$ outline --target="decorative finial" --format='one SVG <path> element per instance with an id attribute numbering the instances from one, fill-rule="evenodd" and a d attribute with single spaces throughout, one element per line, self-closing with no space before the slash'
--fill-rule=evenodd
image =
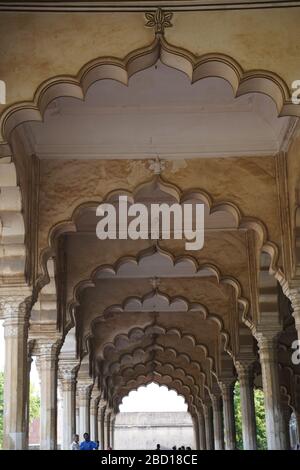
<path id="1" fill-rule="evenodd" d="M 165 168 L 165 161 L 159 160 L 161 159 L 157 156 L 155 160 L 150 160 L 149 170 L 153 170 L 154 174 L 158 175 L 162 174 L 161 173 Z"/>
<path id="2" fill-rule="evenodd" d="M 163 11 L 160 7 L 155 11 L 155 13 L 149 12 L 145 12 L 145 17 L 147 21 L 145 25 L 147 27 L 155 27 L 155 34 L 164 34 L 164 29 L 168 27 L 172 27 L 171 18 L 172 20 L 173 14 L 172 12 Z"/>

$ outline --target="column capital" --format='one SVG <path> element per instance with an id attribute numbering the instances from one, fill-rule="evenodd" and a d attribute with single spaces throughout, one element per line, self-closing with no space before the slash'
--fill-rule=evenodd
<path id="1" fill-rule="evenodd" d="M 60 380 L 65 381 L 72 381 L 76 379 L 76 375 L 79 367 L 79 362 L 75 360 L 59 360 L 59 376 Z"/>
<path id="2" fill-rule="evenodd" d="M 233 393 L 236 381 L 236 378 L 234 377 L 226 377 L 224 378 L 223 378 L 219 381 L 220 387 L 222 394 L 223 401 L 230 400 Z"/>
<path id="3" fill-rule="evenodd" d="M 286 287 L 283 290 L 284 294 L 290 299 L 293 311 L 292 314 L 293 318 L 294 317 L 296 328 L 299 332 L 300 326 L 300 284 L 298 280 L 297 282 L 293 283 L 286 283 Z"/>
<path id="4" fill-rule="evenodd" d="M 85 400 L 90 400 L 91 391 L 93 386 L 93 383 L 91 378 L 87 378 L 85 379 L 81 379 L 77 380 L 77 385 L 76 390 L 77 388 L 78 397 L 80 401 Z"/>
<path id="5" fill-rule="evenodd" d="M 262 351 L 274 349 L 274 351 L 277 347 L 278 335 L 279 337 L 280 331 L 277 329 L 267 329 L 269 330 L 264 330 L 256 331 L 255 333 L 255 337 L 257 340 L 259 348 L 259 352 L 261 353 Z"/>
<path id="6" fill-rule="evenodd" d="M 253 357 L 248 357 L 250 358 L 240 358 L 235 361 L 235 366 L 238 376 L 238 378 L 240 382 L 244 380 L 251 380 L 253 377 L 253 372 L 255 359 L 254 361 Z"/>
<path id="7" fill-rule="evenodd" d="M 69 361 L 61 360 L 60 359 L 58 368 L 59 378 L 61 382 L 63 392 L 64 391 L 70 391 L 74 389 L 75 388 L 77 371 L 79 366 L 79 365 L 78 361 Z"/>
<path id="8" fill-rule="evenodd" d="M 294 299 L 296 303 L 298 301 L 300 294 L 300 281 L 298 280 L 289 280 L 291 281 L 286 281 L 282 286 L 283 293 L 293 302 Z"/>
<path id="9" fill-rule="evenodd" d="M 61 340 L 60 338 L 52 339 L 42 338 L 44 339 L 37 339 L 35 344 L 35 348 L 34 348 L 37 355 L 39 356 L 40 360 L 48 360 L 57 359 L 57 356 L 60 345 Z"/>
<path id="10" fill-rule="evenodd" d="M 7 288 L 0 288 L 0 318 L 2 317 L 4 320 L 13 317 L 26 316 L 29 312 L 32 305 L 32 290 L 27 287 L 19 287 L 18 289 L 14 288 L 13 289 Z"/>
<path id="11" fill-rule="evenodd" d="M 21 294 L 9 295 L 3 295 L 1 292 L 0 299 L 0 316 L 4 321 L 3 325 L 4 327 L 4 334 L 6 338 L 13 337 L 19 337 L 20 335 L 24 336 L 24 331 L 28 329 L 30 312 L 31 302 L 31 297 L 27 297 Z"/>

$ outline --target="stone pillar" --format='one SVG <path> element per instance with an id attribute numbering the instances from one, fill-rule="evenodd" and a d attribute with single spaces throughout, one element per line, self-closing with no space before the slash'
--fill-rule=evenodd
<path id="1" fill-rule="evenodd" d="M 29 449 L 29 436 L 30 416 L 30 375 L 32 360 L 32 345 L 30 341 L 28 344 L 27 369 L 27 379 L 26 377 L 27 383 L 27 387 L 26 408 L 26 432 L 25 445 L 25 449 Z"/>
<path id="2" fill-rule="evenodd" d="M 76 379 L 76 375 L 78 364 L 72 361 L 68 362 L 64 361 L 59 361 L 59 374 L 61 382 L 62 387 L 63 425 L 62 448 L 64 450 L 69 450 L 76 430 L 76 419 L 75 412 L 76 406 L 75 399 Z"/>
<path id="3" fill-rule="evenodd" d="M 63 423 L 63 393 L 62 384 L 58 376 L 57 397 L 57 449 L 62 450 L 63 444 L 62 442 L 64 434 Z"/>
<path id="4" fill-rule="evenodd" d="M 194 430 L 194 434 L 195 448 L 196 450 L 200 450 L 200 440 L 199 429 L 198 416 L 196 415 L 192 415 L 193 426 Z"/>
<path id="5" fill-rule="evenodd" d="M 116 414 L 112 413 L 110 419 L 110 445 L 114 450 L 114 433 L 115 419 L 115 415 Z"/>
<path id="6" fill-rule="evenodd" d="M 213 445 L 214 440 L 213 423 L 212 411 L 210 402 L 207 401 L 204 405 L 203 407 L 205 424 L 206 444 L 206 450 L 213 450 L 214 448 L 214 443 Z"/>
<path id="7" fill-rule="evenodd" d="M 79 409 L 79 430 L 80 440 L 83 440 L 83 433 L 90 433 L 90 397 L 92 385 L 89 379 L 87 382 L 83 381 L 79 381 L 77 384 L 78 397 Z"/>
<path id="8" fill-rule="evenodd" d="M 212 395 L 211 398 L 212 402 L 213 416 L 214 440 L 214 446 L 215 450 L 223 450 L 224 448 L 223 426 L 222 413 L 222 406 L 221 397 L 219 396 Z"/>
<path id="9" fill-rule="evenodd" d="M 104 441 L 105 446 L 104 449 L 107 449 L 110 445 L 110 423 L 111 411 L 108 409 L 110 408 L 106 408 L 104 419 L 104 425 L 105 443 Z"/>
<path id="10" fill-rule="evenodd" d="M 203 411 L 198 409 L 197 414 L 198 419 L 199 435 L 199 449 L 202 450 L 206 450 L 206 442 L 205 427 L 205 423 Z"/>
<path id="11" fill-rule="evenodd" d="M 100 393 L 98 390 L 98 397 L 93 390 L 90 402 L 90 436 L 92 441 L 97 441 L 98 439 L 98 414 L 99 394 Z"/>
<path id="12" fill-rule="evenodd" d="M 57 448 L 57 360 L 58 346 L 57 342 L 42 340 L 38 340 L 38 365 L 41 387 L 41 405 L 40 428 L 40 450 L 53 450 Z"/>
<path id="13" fill-rule="evenodd" d="M 75 403 L 75 411 L 76 427 L 76 434 L 78 434 L 80 433 L 79 424 L 79 399 L 77 395 L 76 394 Z"/>
<path id="14" fill-rule="evenodd" d="M 206 450 L 206 446 L 205 429 L 205 425 L 204 416 L 202 411 L 199 411 L 198 414 L 199 432 L 200 450 Z"/>
<path id="15" fill-rule="evenodd" d="M 255 407 L 254 400 L 253 377 L 253 368 L 251 363 L 241 362 L 237 362 L 235 365 L 238 373 L 238 377 L 240 386 L 240 393 L 241 411 L 242 423 L 243 445 L 243 450 L 253 450 L 257 449 L 256 428 Z"/>
<path id="16" fill-rule="evenodd" d="M 27 419 L 28 387 L 28 365 L 27 346 L 30 305 L 24 300 L 24 296 L 16 296 L 0 296 L 1 308 L 1 313 L 4 320 L 5 358 L 4 381 L 4 399 L 3 448 L 9 450 L 18 450 L 26 448 L 27 427 L 28 423 Z"/>
<path id="17" fill-rule="evenodd" d="M 279 371 L 278 367 L 277 344 L 277 333 L 270 332 L 271 333 L 256 333 L 256 337 L 258 341 L 261 367 L 266 418 L 266 425 L 268 448 L 270 450 L 280 450 L 285 449 L 286 445 L 284 423 L 280 400 Z"/>
<path id="18" fill-rule="evenodd" d="M 234 385 L 235 381 L 231 380 L 223 380 L 220 384 L 222 394 L 223 404 L 224 433 L 225 447 L 226 450 L 232 450 L 236 449 L 236 430 L 235 426 L 234 403 L 234 394 Z"/>
<path id="19" fill-rule="evenodd" d="M 105 448 L 105 425 L 104 427 L 105 413 L 106 405 L 104 401 L 100 400 L 98 407 L 98 438 L 100 443 L 100 447 L 103 451 Z"/>

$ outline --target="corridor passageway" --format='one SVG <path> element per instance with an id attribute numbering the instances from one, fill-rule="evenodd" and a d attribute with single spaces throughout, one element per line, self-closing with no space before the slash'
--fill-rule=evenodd
<path id="1" fill-rule="evenodd" d="M 56 450 L 58 425 L 62 436 L 61 449 L 69 449 L 74 433 L 88 433 L 105 449 L 114 445 L 114 428 L 121 418 L 120 405 L 131 392 L 152 383 L 183 396 L 187 414 L 180 417 L 194 437 L 191 446 L 200 450 L 237 449 L 234 389 L 239 386 L 243 449 L 257 449 L 256 413 L 254 390 L 263 391 L 267 449 L 290 449 L 300 438 L 300 365 L 294 352 L 300 338 L 299 218 L 300 132 L 300 105 L 292 102 L 292 83 L 299 68 L 299 25 L 291 9 L 268 9 L 268 20 L 259 9 L 196 11 L 134 10 L 97 13 L 63 11 L 59 13 L 0 11 L 0 39 L 5 36 L 3 79 L 7 82 L 7 104 L 0 104 L 0 317 L 4 326 L 4 449 L 28 449 L 30 367 L 34 357 L 40 381 L 40 449 Z M 122 213 L 121 199 L 127 197 L 126 215 L 135 207 L 149 208 L 164 204 L 170 219 L 164 217 L 154 238 L 145 218 L 139 237 L 129 238 L 126 219 L 118 218 L 113 237 L 99 239 L 96 228 L 99 221 L 99 204 L 105 203 Z M 191 209 L 184 221 L 195 224 L 195 209 L 201 203 L 204 213 L 204 248 L 191 250 L 179 233 L 174 206 L 180 215 L 189 204 Z M 283 28 L 295 42 L 288 54 Z M 232 15 L 232 22 L 224 21 L 225 15 Z"/>

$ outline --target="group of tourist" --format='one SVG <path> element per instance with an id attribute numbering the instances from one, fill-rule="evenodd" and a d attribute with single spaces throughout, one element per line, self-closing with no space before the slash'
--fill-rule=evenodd
<path id="1" fill-rule="evenodd" d="M 89 433 L 84 433 L 83 436 L 84 440 L 80 443 L 79 442 L 79 435 L 77 434 L 76 433 L 73 437 L 73 441 L 70 447 L 71 450 L 100 450 L 100 444 L 98 440 L 94 441 L 90 440 L 90 436 Z M 113 450 L 110 446 L 106 449 L 109 450 Z"/>
<path id="2" fill-rule="evenodd" d="M 173 452 L 174 451 L 178 450 L 176 451 L 182 451 L 180 450 L 186 451 L 190 451 L 192 450 L 190 446 L 183 446 L 177 447 L 176 445 L 172 447 Z M 156 451 L 161 451 L 162 449 L 160 444 L 157 444 L 156 449 Z"/>

